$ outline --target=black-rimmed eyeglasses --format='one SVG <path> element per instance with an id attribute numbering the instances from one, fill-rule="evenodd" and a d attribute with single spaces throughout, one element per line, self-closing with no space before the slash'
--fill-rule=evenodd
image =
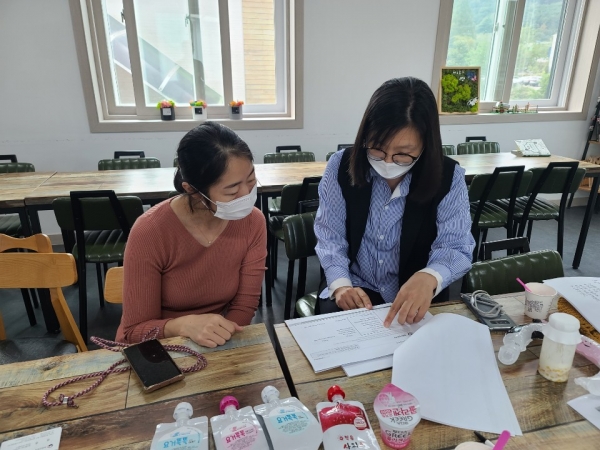
<path id="1" fill-rule="evenodd" d="M 419 156 L 415 157 L 411 155 L 402 153 L 397 153 L 392 155 L 392 161 L 396 164 L 400 166 L 407 166 L 412 164 L 418 160 L 422 153 L 422 150 Z M 385 151 L 375 148 L 370 148 L 366 147 L 367 153 L 368 158 L 375 161 L 381 161 L 386 159 L 388 155 Z"/>

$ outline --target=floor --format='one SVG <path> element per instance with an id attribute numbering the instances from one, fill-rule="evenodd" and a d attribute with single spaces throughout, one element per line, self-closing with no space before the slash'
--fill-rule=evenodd
<path id="1" fill-rule="evenodd" d="M 584 213 L 584 207 L 576 207 L 567 211 L 565 227 L 564 264 L 566 276 L 583 276 L 600 277 L 600 265 L 596 259 L 600 253 L 600 215 L 593 216 L 580 268 L 575 271 L 571 266 Z M 20 291 L 16 290 L 0 290 L 0 311 L 3 317 L 8 338 L 43 336 L 46 332 L 41 311 L 37 308 L 36 313 L 38 324 L 30 327 L 25 311 Z M 113 340 L 120 321 L 121 305 L 105 304 L 104 308 L 99 307 L 95 269 L 89 265 L 88 276 L 88 323 L 90 336 L 97 336 Z M 265 322 L 270 330 L 272 324 L 283 322 L 283 303 L 287 272 L 287 260 L 282 242 L 280 244 L 278 274 L 273 293 L 273 307 L 267 308 L 264 304 L 256 313 L 253 323 Z M 556 222 L 537 222 L 534 226 L 531 246 L 531 250 L 556 249 Z M 317 289 L 319 282 L 319 269 L 316 259 L 308 263 L 309 269 L 307 279 L 307 292 Z M 78 318 L 78 293 L 76 285 L 63 290 L 74 317 Z M 505 237 L 505 230 L 491 230 L 487 240 L 501 239 Z M 457 298 L 460 291 L 460 280 L 451 286 L 451 298 Z M 60 247 L 54 251 L 61 251 Z M 499 254 L 493 257 L 503 256 Z"/>

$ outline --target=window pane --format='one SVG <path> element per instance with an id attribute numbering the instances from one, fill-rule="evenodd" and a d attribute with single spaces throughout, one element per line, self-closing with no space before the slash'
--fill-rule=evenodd
<path id="1" fill-rule="evenodd" d="M 187 24 L 188 10 L 188 0 L 171 0 L 167 2 L 160 0 L 138 0 L 134 2 L 138 39 L 144 84 L 146 106 L 153 106 L 162 99 L 172 99 L 179 105 L 189 105 L 189 101 L 194 98 L 192 45 L 190 28 Z"/>
<path id="2" fill-rule="evenodd" d="M 116 106 L 128 106 L 135 105 L 135 101 L 133 89 L 133 85 L 126 32 L 126 25 L 121 16 L 123 8 L 122 0 L 104 0 L 104 6 L 106 26 L 106 33 L 111 70 L 113 75 L 112 78 L 115 101 Z"/>
<path id="3" fill-rule="evenodd" d="M 498 6 L 497 1 L 485 0 L 455 0 L 453 10 L 446 66 L 481 66 L 480 94 L 483 98 L 486 91 L 486 86 L 492 50 L 492 45 L 496 14 Z"/>
<path id="4" fill-rule="evenodd" d="M 231 42 L 233 91 L 233 98 L 243 100 L 250 105 L 256 105 L 277 104 L 275 32 L 275 19 L 274 0 L 228 0 Z"/>
<path id="5" fill-rule="evenodd" d="M 526 0 L 522 27 L 511 93 L 511 100 L 550 99 L 552 92 L 552 83 L 555 74 L 557 57 L 559 52 L 560 39 L 566 7 L 567 0 Z"/>

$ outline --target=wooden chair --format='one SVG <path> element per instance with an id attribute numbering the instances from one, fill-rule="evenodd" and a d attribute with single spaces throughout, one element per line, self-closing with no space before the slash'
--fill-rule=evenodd
<path id="1" fill-rule="evenodd" d="M 110 303 L 118 304 L 122 304 L 123 300 L 123 279 L 124 267 L 113 267 L 108 270 L 106 274 L 105 281 L 105 287 L 104 291 L 105 295 L 105 300 Z"/>
<path id="2" fill-rule="evenodd" d="M 53 253 L 51 242 L 47 235 L 40 234 L 22 239 L 15 238 L 0 234 L 0 252 L 12 249 L 27 249 L 38 253 L 0 253 L 0 288 L 14 288 L 49 289 L 52 306 L 57 316 L 66 343 L 48 337 L 7 340 L 3 323 L 0 316 L 0 363 L 2 364 L 49 357 L 64 354 L 87 351 L 86 345 L 71 313 L 62 292 L 62 287 L 73 285 L 77 280 L 77 272 L 75 260 L 71 254 L 63 253 Z"/>

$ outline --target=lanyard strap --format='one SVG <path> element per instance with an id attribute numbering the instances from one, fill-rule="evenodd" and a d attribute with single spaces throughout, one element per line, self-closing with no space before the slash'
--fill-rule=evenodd
<path id="1" fill-rule="evenodd" d="M 47 391 L 42 398 L 42 405 L 48 408 L 65 404 L 69 407 L 78 407 L 73 400 L 92 391 L 96 388 L 112 373 L 122 373 L 130 370 L 131 366 L 121 367 L 118 366 L 127 362 L 125 358 L 114 363 L 106 369 L 102 371 L 81 375 L 65 381 L 54 386 Z M 190 373 L 199 371 L 205 368 L 208 363 L 205 357 L 200 353 L 184 345 L 164 345 L 165 350 L 181 353 L 187 353 L 197 358 L 196 363 L 189 367 L 179 369 L 184 373 Z M 49 401 L 48 399 L 51 394 L 57 390 L 70 384 L 87 379 L 99 377 L 96 381 L 87 388 L 70 396 L 59 394 L 57 401 Z M 130 346 L 130 344 L 121 343 L 104 339 L 97 337 L 91 337 L 90 340 L 102 348 L 108 350 L 119 353 L 122 349 Z M 143 338 L 141 342 L 157 338 L 159 332 L 159 328 L 153 328 Z"/>

